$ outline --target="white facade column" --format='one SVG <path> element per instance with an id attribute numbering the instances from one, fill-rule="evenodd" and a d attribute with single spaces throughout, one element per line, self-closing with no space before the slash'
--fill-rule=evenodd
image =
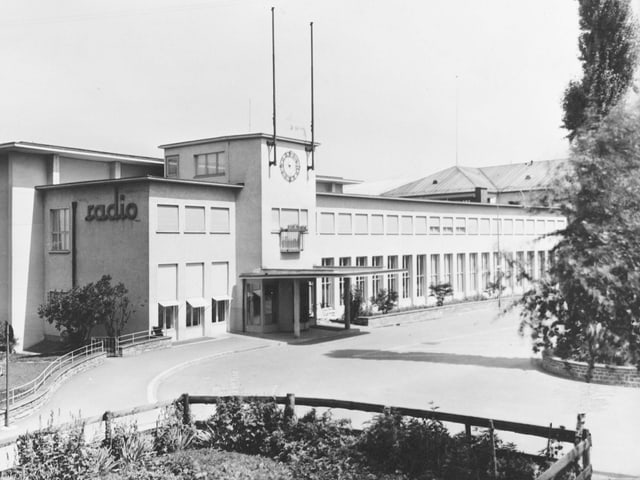
<path id="1" fill-rule="evenodd" d="M 295 339 L 300 337 L 300 311 L 301 313 L 300 304 L 300 279 L 293 279 L 293 317 L 294 335 Z"/>

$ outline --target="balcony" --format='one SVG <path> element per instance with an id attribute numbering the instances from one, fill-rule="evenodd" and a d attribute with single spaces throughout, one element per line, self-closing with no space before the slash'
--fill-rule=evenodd
<path id="1" fill-rule="evenodd" d="M 304 248 L 303 234 L 307 232 L 307 227 L 298 225 L 289 225 L 289 226 L 280 230 L 280 253 L 300 253 Z"/>

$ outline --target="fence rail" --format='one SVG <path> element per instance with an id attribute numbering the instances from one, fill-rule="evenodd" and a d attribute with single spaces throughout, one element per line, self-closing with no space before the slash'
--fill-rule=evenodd
<path id="1" fill-rule="evenodd" d="M 93 337 L 91 341 L 98 341 L 103 343 L 109 356 L 122 356 L 122 348 L 125 347 L 141 343 L 161 337 L 163 336 L 159 331 L 153 330 L 146 330 L 113 337 Z"/>
<path id="2" fill-rule="evenodd" d="M 11 388 L 8 392 L 1 392 L 0 397 L 4 407 L 7 394 L 9 399 L 9 409 L 10 411 L 26 403 L 45 395 L 49 392 L 48 388 L 67 373 L 81 364 L 96 357 L 105 352 L 104 345 L 102 341 L 92 341 L 89 345 L 79 348 L 59 357 L 52 362 L 34 379 L 22 385 Z"/>
<path id="3" fill-rule="evenodd" d="M 593 471 L 590 459 L 591 437 L 588 430 L 581 427 L 577 430 L 550 427 L 448 413 L 435 410 L 426 410 L 388 406 L 379 404 L 310 397 L 296 397 L 293 393 L 286 396 L 257 396 L 243 397 L 247 399 L 273 401 L 291 412 L 298 406 L 340 409 L 380 413 L 389 407 L 402 415 L 465 425 L 466 434 L 471 436 L 471 427 L 491 428 L 521 434 L 562 441 L 575 444 L 573 448 L 554 463 L 544 472 L 535 480 L 552 480 L 572 466 L 580 466 L 575 480 L 590 480 Z M 238 397 L 234 396 L 212 396 L 183 394 L 178 400 L 165 401 L 118 411 L 108 411 L 103 414 L 81 420 L 87 425 L 104 422 L 105 432 L 110 432 L 113 419 L 134 416 L 160 409 L 178 401 L 182 404 L 184 423 L 191 422 L 191 404 L 215 405 L 220 401 Z M 18 435 L 0 442 L 0 448 L 6 448 L 15 445 Z M 71 426 L 75 422 L 71 422 L 54 428 L 61 429 Z"/>

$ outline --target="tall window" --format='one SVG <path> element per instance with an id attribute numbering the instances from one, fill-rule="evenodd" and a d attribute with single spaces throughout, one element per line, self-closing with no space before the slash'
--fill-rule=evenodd
<path id="1" fill-rule="evenodd" d="M 225 151 L 215 152 L 195 155 L 196 171 L 196 176 L 220 176 L 225 175 Z"/>
<path id="2" fill-rule="evenodd" d="M 525 270 L 525 264 L 524 266 L 525 260 L 524 253 L 523 251 L 520 251 L 516 252 L 516 266 L 518 273 L 516 277 L 517 278 L 517 282 L 516 282 L 518 287 L 522 287 L 523 285 L 523 277 L 522 272 L 526 271 Z"/>
<path id="3" fill-rule="evenodd" d="M 411 298 L 411 287 L 412 265 L 412 255 L 402 255 L 402 268 L 405 269 L 402 273 L 402 298 Z"/>
<path id="4" fill-rule="evenodd" d="M 228 308 L 229 302 L 228 300 L 220 300 L 212 299 L 212 323 L 221 323 L 226 321 L 227 317 Z"/>
<path id="5" fill-rule="evenodd" d="M 478 289 L 478 253 L 469 253 L 469 264 L 470 276 L 471 290 L 477 293 Z"/>
<path id="6" fill-rule="evenodd" d="M 395 273 L 389 273 L 387 281 L 387 287 L 389 292 L 393 291 L 397 292 L 398 284 L 397 286 L 398 279 L 398 275 Z M 398 269 L 398 256 L 388 256 L 387 261 L 387 267 L 390 269 Z"/>
<path id="7" fill-rule="evenodd" d="M 429 217 L 429 233 L 432 234 L 440 234 L 440 217 Z"/>
<path id="8" fill-rule="evenodd" d="M 363 299 L 367 300 L 366 277 L 364 276 L 356 276 L 355 283 L 356 283 L 356 287 L 360 292 Z M 356 258 L 356 266 L 361 267 L 367 267 L 367 256 L 361 256 Z"/>
<path id="9" fill-rule="evenodd" d="M 436 285 L 439 283 L 440 273 L 440 258 L 438 254 L 432 254 L 430 258 L 430 285 Z"/>
<path id="10" fill-rule="evenodd" d="M 334 306 L 334 287 L 333 278 L 329 277 L 321 277 L 321 306 L 322 308 Z M 326 267 L 334 265 L 334 258 L 322 258 L 321 264 Z"/>
<path id="11" fill-rule="evenodd" d="M 526 270 L 529 280 L 532 280 L 534 276 L 535 254 L 535 251 L 528 251 L 527 253 Z"/>
<path id="12" fill-rule="evenodd" d="M 174 328 L 178 319 L 177 280 L 178 264 L 166 264 L 164 265 L 158 265 L 157 275 L 156 280 L 158 304 L 158 322 L 157 326 L 162 329 L 170 329 Z"/>
<path id="13" fill-rule="evenodd" d="M 492 269 L 493 273 L 493 280 L 496 284 L 499 280 L 501 281 L 500 277 L 501 265 L 501 257 L 499 252 L 494 252 L 493 255 L 493 265 Z"/>
<path id="14" fill-rule="evenodd" d="M 383 279 L 383 275 L 373 275 L 372 280 L 372 291 L 373 289 L 372 295 L 375 296 L 382 289 Z M 383 256 L 372 256 L 372 267 L 383 267 Z"/>
<path id="15" fill-rule="evenodd" d="M 481 269 L 482 287 L 482 291 L 487 290 L 490 280 L 490 267 L 489 263 L 490 259 L 490 254 L 487 252 L 481 254 Z"/>
<path id="16" fill-rule="evenodd" d="M 416 297 L 425 297 L 425 288 L 426 266 L 426 255 L 417 255 L 416 260 Z"/>
<path id="17" fill-rule="evenodd" d="M 165 158 L 165 176 L 169 178 L 178 178 L 178 171 L 179 155 L 172 155 Z"/>
<path id="18" fill-rule="evenodd" d="M 444 283 L 448 283 L 449 285 L 453 286 L 452 272 L 453 254 L 445 254 L 443 257 L 443 277 Z"/>
<path id="19" fill-rule="evenodd" d="M 539 251 L 538 254 L 538 278 L 542 279 L 546 274 L 546 262 L 545 251 Z"/>
<path id="20" fill-rule="evenodd" d="M 51 231 L 51 251 L 68 251 L 70 247 L 69 242 L 70 225 L 69 220 L 69 208 L 64 208 L 60 209 L 50 209 Z"/>
<path id="21" fill-rule="evenodd" d="M 345 282 L 344 277 L 340 277 L 339 282 L 339 304 L 342 305 L 344 304 L 344 294 L 345 294 L 344 290 Z M 340 257 L 339 260 L 339 266 L 343 266 L 342 267 L 351 265 L 351 258 L 349 257 Z"/>
<path id="22" fill-rule="evenodd" d="M 454 231 L 454 227 L 453 218 L 451 217 L 443 217 L 442 220 L 442 233 L 445 234 L 451 235 Z"/>
<path id="23" fill-rule="evenodd" d="M 187 298 L 187 306 L 186 327 L 193 327 L 201 325 L 204 318 L 204 308 L 208 303 L 204 298 L 204 263 L 187 263 L 185 275 L 185 290 Z"/>
<path id="24" fill-rule="evenodd" d="M 465 253 L 458 253 L 456 257 L 456 291 L 462 293 L 465 291 Z"/>
<path id="25" fill-rule="evenodd" d="M 193 302 L 187 301 L 187 306 L 186 327 L 193 327 L 201 325 L 204 315 L 204 305 L 197 302 Z"/>
<path id="26" fill-rule="evenodd" d="M 174 328 L 176 322 L 178 317 L 178 305 L 168 304 L 161 302 L 158 305 L 158 321 L 157 325 L 160 329 L 165 330 Z"/>

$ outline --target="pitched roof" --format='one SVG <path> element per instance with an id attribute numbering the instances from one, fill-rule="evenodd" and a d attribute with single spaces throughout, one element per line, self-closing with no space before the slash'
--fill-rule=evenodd
<path id="1" fill-rule="evenodd" d="M 431 175 L 384 192 L 383 196 L 414 196 L 437 195 L 455 193 L 472 192 L 478 187 L 495 192 L 533 190 L 547 188 L 556 175 L 558 168 L 566 162 L 563 160 L 549 160 L 478 168 L 454 166 L 435 173 Z"/>

